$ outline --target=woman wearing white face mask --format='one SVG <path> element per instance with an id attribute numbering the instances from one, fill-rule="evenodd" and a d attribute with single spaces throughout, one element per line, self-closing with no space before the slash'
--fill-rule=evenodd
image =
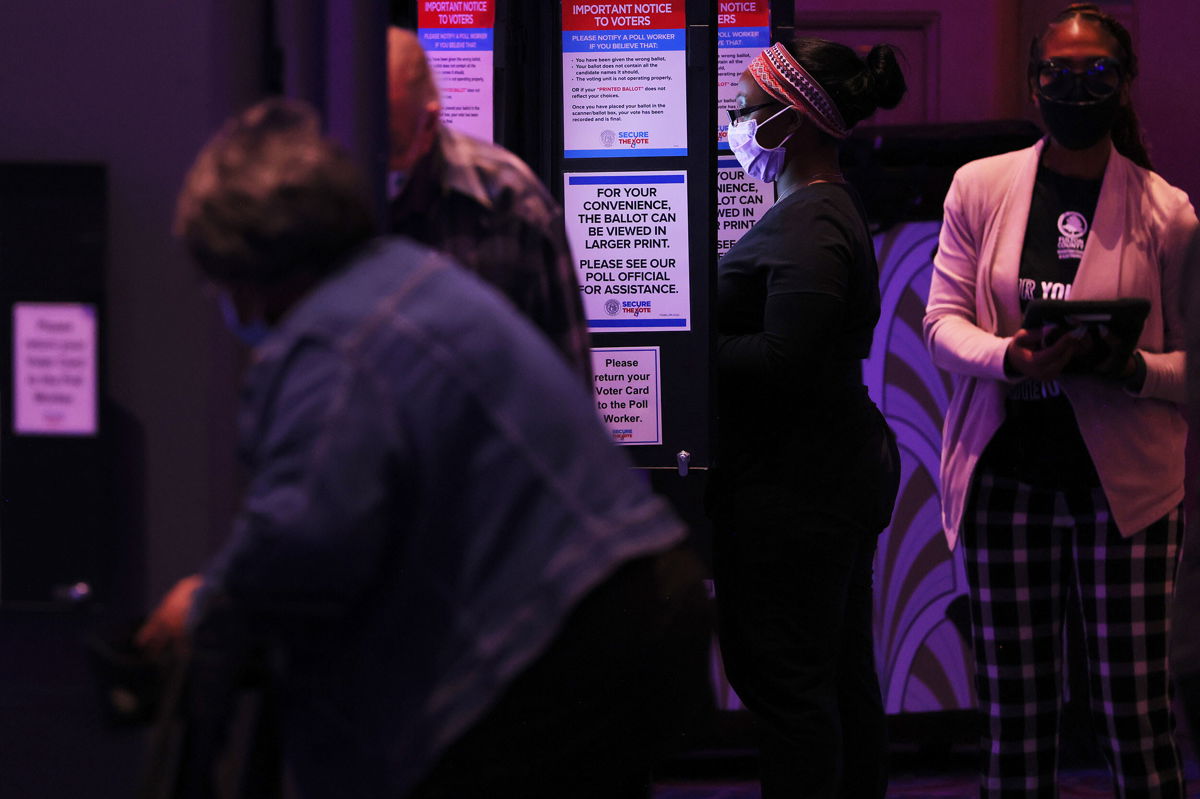
<path id="1" fill-rule="evenodd" d="M 777 183 L 778 202 L 720 261 L 718 272 L 718 342 L 719 446 L 709 499 L 716 530 L 715 562 L 723 657 L 730 682 L 757 719 L 761 733 L 763 796 L 882 798 L 886 789 L 883 713 L 871 644 L 872 566 L 876 537 L 890 519 L 900 469 L 894 438 L 862 384 L 860 362 L 868 353 L 879 311 L 878 269 L 860 200 L 838 170 L 838 141 L 878 107 L 895 107 L 906 87 L 891 47 L 877 45 L 863 61 L 848 47 L 819 39 L 800 39 L 763 50 L 743 73 L 729 131 L 729 144 L 749 175 Z"/>

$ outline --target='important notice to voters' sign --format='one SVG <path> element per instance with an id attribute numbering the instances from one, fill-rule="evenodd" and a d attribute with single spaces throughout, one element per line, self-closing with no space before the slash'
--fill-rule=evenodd
<path id="1" fill-rule="evenodd" d="M 626 445 L 661 445 L 662 433 L 660 379 L 660 347 L 640 347 L 635 348 L 597 348 L 592 350 L 592 362 L 594 378 L 594 391 L 597 410 L 614 443 Z"/>
<path id="2" fill-rule="evenodd" d="M 494 100 L 494 38 L 495 0 L 418 0 L 418 36 L 436 76 L 442 102 L 442 120 L 449 126 L 469 135 L 488 141 L 493 140 Z"/>
<path id="3" fill-rule="evenodd" d="M 563 77 L 564 149 L 566 158 L 686 155 L 686 20 L 683 2 L 584 3 L 563 1 Z"/>
<path id="4" fill-rule="evenodd" d="M 13 429 L 18 434 L 67 435 L 95 435 L 97 431 L 97 332 L 95 308 L 91 305 L 71 303 L 18 303 L 13 305 Z"/>
<path id="5" fill-rule="evenodd" d="M 750 62 L 760 51 L 770 46 L 770 0 L 719 0 L 718 7 L 717 99 L 718 115 L 718 148 L 727 150 L 728 115 L 723 110 L 734 108 L 739 78 Z"/>
<path id="6" fill-rule="evenodd" d="M 774 185 L 760 181 L 746 174 L 736 159 L 724 157 L 717 160 L 717 180 L 718 256 L 723 256 L 766 212 L 773 205 Z"/>
<path id="7" fill-rule="evenodd" d="M 687 187 L 685 171 L 661 171 L 657 172 L 565 173 L 564 206 L 568 237 L 576 263 L 589 330 L 603 332 L 660 331 L 685 331 L 690 329 L 690 292 L 687 213 Z"/>

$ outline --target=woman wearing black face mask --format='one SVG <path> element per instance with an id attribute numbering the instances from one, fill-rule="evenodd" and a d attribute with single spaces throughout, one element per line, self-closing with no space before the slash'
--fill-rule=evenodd
<path id="1" fill-rule="evenodd" d="M 1054 796 L 1062 673 L 1062 626 L 1068 601 L 1077 605 L 1083 618 L 1093 717 L 1121 796 L 1183 797 L 1183 784 L 1169 701 L 1166 644 L 1180 523 L 1186 429 L 1179 405 L 1184 399 L 1184 336 L 1176 296 L 1188 241 L 1198 222 L 1188 198 L 1151 171 L 1129 98 L 1137 63 L 1128 31 L 1093 4 L 1069 5 L 1032 44 L 1028 83 L 1049 135 L 1033 148 L 977 161 L 960 169 L 948 195 L 925 321 L 925 338 L 935 362 L 954 376 L 954 393 L 946 415 L 941 472 L 944 527 L 951 545 L 963 542 L 972 611 L 977 693 L 985 721 L 982 797 Z M 1132 353 L 1103 330 L 1095 337 L 1080 327 L 1052 342 L 1039 330 L 1022 330 L 1022 312 L 1035 299 L 1110 300 L 1137 297 L 1150 301 L 1149 317 Z"/>

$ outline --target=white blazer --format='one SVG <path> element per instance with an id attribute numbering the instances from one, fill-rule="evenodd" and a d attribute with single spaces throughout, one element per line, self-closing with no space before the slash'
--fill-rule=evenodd
<path id="1" fill-rule="evenodd" d="M 1113 149 L 1106 168 L 1092 226 L 1072 289 L 1071 299 L 1147 298 L 1152 307 L 1138 344 L 1148 372 L 1143 388 L 1136 396 L 1114 381 L 1088 376 L 1062 376 L 1059 381 L 1072 406 L 1119 530 L 1127 537 L 1157 520 L 1182 501 L 1186 424 L 1179 405 L 1184 401 L 1185 363 L 1183 322 L 1178 301 L 1187 247 L 1198 221 L 1186 194 L 1166 183 L 1158 174 L 1135 165 Z M 1016 282 L 1043 140 L 1030 148 L 972 162 L 958 170 L 945 200 L 944 217 L 924 323 L 924 338 L 935 364 L 952 375 L 953 391 L 943 427 L 941 470 L 943 526 L 951 549 L 955 545 L 977 460 L 1005 417 L 1005 393 L 1012 382 L 1003 369 L 1005 351 L 1022 318 Z"/>

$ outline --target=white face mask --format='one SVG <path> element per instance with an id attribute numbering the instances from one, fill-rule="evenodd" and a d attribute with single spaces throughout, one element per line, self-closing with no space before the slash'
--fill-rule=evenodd
<path id="1" fill-rule="evenodd" d="M 752 117 L 728 128 L 727 139 L 731 150 L 747 174 L 766 182 L 772 182 L 776 180 L 783 167 L 786 155 L 784 146 L 793 133 L 789 133 L 777 147 L 769 149 L 763 147 L 757 142 L 756 135 L 759 125 Z M 790 106 L 782 109 L 763 123 L 764 125 L 782 114 L 793 110 Z"/>

